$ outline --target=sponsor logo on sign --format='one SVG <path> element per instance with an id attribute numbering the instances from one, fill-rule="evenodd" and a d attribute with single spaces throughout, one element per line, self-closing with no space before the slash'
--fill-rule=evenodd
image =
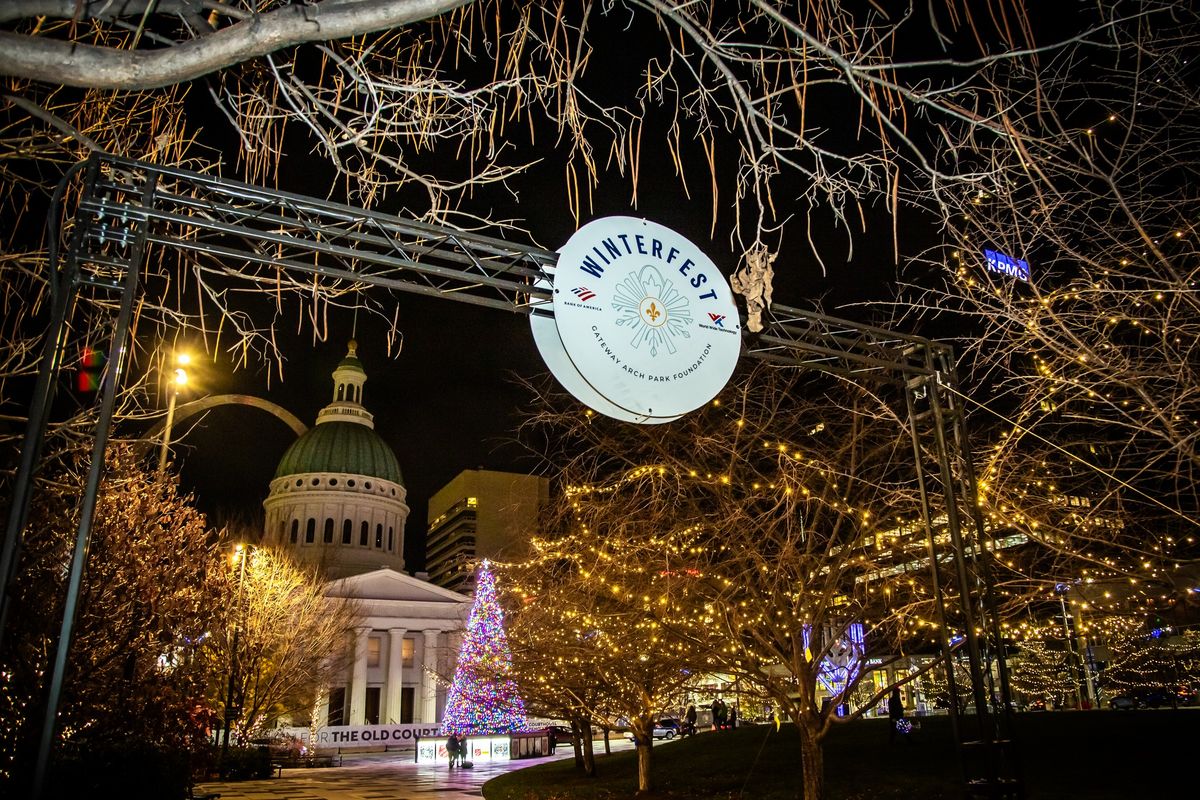
<path id="1" fill-rule="evenodd" d="M 630 217 L 608 217 L 586 224 L 562 247 L 556 273 L 565 285 L 554 293 L 554 319 L 562 346 L 573 367 L 571 378 L 578 377 L 612 406 L 629 413 L 619 418 L 662 422 L 703 405 L 720 391 L 732 373 L 740 351 L 740 327 L 728 282 L 708 257 L 688 239 L 662 225 Z"/>
<path id="2" fill-rule="evenodd" d="M 629 345 L 636 349 L 646 346 L 651 356 L 656 357 L 661 347 L 671 354 L 677 353 L 676 339 L 691 337 L 688 328 L 692 319 L 689 299 L 678 291 L 670 280 L 665 279 L 654 265 L 647 265 L 638 271 L 630 272 L 616 287 L 612 308 L 618 315 L 616 325 L 625 327 L 634 333 Z"/>

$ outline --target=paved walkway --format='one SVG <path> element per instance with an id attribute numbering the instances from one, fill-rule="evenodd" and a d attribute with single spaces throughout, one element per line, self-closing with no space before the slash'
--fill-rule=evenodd
<path id="1" fill-rule="evenodd" d="M 347 755 L 341 767 L 284 769 L 281 777 L 254 781 L 198 783 L 194 793 L 219 792 L 222 800 L 432 800 L 477 800 L 482 796 L 481 785 L 494 776 L 543 763 L 549 760 L 573 757 L 570 745 L 560 745 L 554 756 L 525 760 L 479 763 L 472 769 L 451 768 L 444 762 L 433 765 L 414 764 L 412 751 Z"/>

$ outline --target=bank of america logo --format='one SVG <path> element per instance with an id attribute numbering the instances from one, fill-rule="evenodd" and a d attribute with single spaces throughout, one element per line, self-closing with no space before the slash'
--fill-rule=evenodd
<path id="1" fill-rule="evenodd" d="M 722 315 L 709 312 L 708 311 L 708 315 L 713 324 L 723 328 L 723 321 L 727 315 Z"/>
<path id="2" fill-rule="evenodd" d="M 575 287 L 572 291 L 579 299 L 581 301 L 586 302 L 595 297 L 595 293 L 585 287 Z"/>

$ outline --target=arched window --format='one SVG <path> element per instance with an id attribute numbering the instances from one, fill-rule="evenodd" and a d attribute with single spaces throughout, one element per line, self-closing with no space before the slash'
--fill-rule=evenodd
<path id="1" fill-rule="evenodd" d="M 388 531 L 388 551 L 393 553 L 394 549 L 394 531 L 393 527 L 389 526 Z"/>
<path id="2" fill-rule="evenodd" d="M 376 528 L 375 539 L 375 549 L 382 549 L 383 535 L 383 528 L 382 524 L 377 524 Z"/>
<path id="3" fill-rule="evenodd" d="M 352 520 L 346 519 L 343 524 L 342 537 L 342 545 L 348 545 L 352 543 Z"/>
<path id="4" fill-rule="evenodd" d="M 314 542 L 315 532 L 315 518 L 309 518 L 306 525 L 305 542 L 306 544 L 310 544 Z"/>
<path id="5" fill-rule="evenodd" d="M 340 383 L 337 388 L 337 401 L 341 401 L 344 399 L 345 385 Z"/>
<path id="6" fill-rule="evenodd" d="M 323 542 L 326 544 L 333 544 L 334 526 L 334 520 L 331 518 L 327 518 L 325 522 L 323 536 Z"/>
<path id="7" fill-rule="evenodd" d="M 299 519 L 293 519 L 291 525 L 290 538 L 290 542 L 294 544 L 298 543 Z"/>
<path id="8" fill-rule="evenodd" d="M 359 545 L 363 547 L 368 546 L 369 524 L 365 519 L 361 524 L 360 537 Z"/>

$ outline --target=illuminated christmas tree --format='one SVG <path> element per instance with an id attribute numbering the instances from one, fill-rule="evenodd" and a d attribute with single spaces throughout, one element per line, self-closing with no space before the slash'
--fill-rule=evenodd
<path id="1" fill-rule="evenodd" d="M 442 723 L 442 733 L 489 734 L 524 730 L 526 726 L 524 703 L 511 676 L 511 656 L 503 626 L 503 612 L 496 598 L 495 582 L 487 561 L 483 561 L 477 576 L 475 599 L 468 621 Z"/>

